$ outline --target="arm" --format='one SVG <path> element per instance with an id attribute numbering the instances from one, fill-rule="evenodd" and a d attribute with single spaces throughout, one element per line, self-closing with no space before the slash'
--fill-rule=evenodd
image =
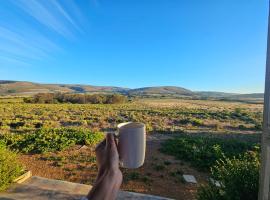
<path id="1" fill-rule="evenodd" d="M 118 191 L 121 185 L 122 180 L 120 181 L 119 177 L 123 176 L 113 171 L 108 171 L 104 173 L 104 175 L 99 178 L 88 195 L 89 196 L 87 196 L 89 200 L 98 200 L 102 199 L 105 200 L 109 200 L 116 199 Z"/>

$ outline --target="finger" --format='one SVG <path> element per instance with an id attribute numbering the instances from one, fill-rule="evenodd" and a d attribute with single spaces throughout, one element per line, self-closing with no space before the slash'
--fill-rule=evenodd
<path id="1" fill-rule="evenodd" d="M 118 159 L 121 159 L 120 154 L 119 141 L 119 139 L 115 138 L 116 150 L 118 157 Z"/>
<path id="2" fill-rule="evenodd" d="M 106 139 L 105 139 L 97 145 L 95 149 L 95 151 L 97 151 L 104 148 L 106 145 Z"/>
<path id="3" fill-rule="evenodd" d="M 116 146 L 114 139 L 114 138 L 113 134 L 107 134 L 106 137 L 106 148 L 109 149 L 115 148 Z"/>
<path id="4" fill-rule="evenodd" d="M 118 140 L 114 135 L 114 140 L 118 153 L 119 151 L 119 147 Z"/>

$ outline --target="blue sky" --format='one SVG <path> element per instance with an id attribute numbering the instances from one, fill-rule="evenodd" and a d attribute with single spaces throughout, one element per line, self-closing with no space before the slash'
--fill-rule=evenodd
<path id="1" fill-rule="evenodd" d="M 97 85 L 110 85 L 134 88 L 139 87 L 169 85 L 179 86 L 198 91 L 204 90 L 249 93 L 247 92 L 262 92 L 264 88 L 264 81 L 266 50 L 268 6 L 267 0 L 162 0 L 3 0 L 0 5 L 0 80 L 20 80 L 47 83 L 75 83 Z"/>

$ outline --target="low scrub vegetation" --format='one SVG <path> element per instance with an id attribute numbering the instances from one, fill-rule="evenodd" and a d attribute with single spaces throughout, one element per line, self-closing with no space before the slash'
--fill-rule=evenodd
<path id="1" fill-rule="evenodd" d="M 210 171 L 210 176 L 209 183 L 200 186 L 198 190 L 197 197 L 198 200 L 253 200 L 257 199 L 258 191 L 260 162 L 259 155 L 260 148 L 257 142 L 250 140 L 246 140 L 246 141 L 234 138 L 219 137 L 211 136 L 201 136 L 183 135 L 167 141 L 163 144 L 161 150 L 162 152 L 175 156 L 175 157 L 189 162 L 195 167 L 201 170 Z"/>
<path id="2" fill-rule="evenodd" d="M 201 186 L 198 191 L 198 200 L 253 200 L 258 199 L 259 177 L 259 170 L 260 166 L 259 155 L 257 151 L 249 151 L 245 153 L 238 158 L 227 158 L 219 159 L 211 169 L 211 181 L 206 185 Z"/>
<path id="3" fill-rule="evenodd" d="M 84 144 L 88 145 L 92 145 L 96 144 L 102 140 L 104 136 L 102 133 L 98 132 L 95 133 L 87 130 L 79 129 L 75 129 L 62 128 L 58 129 L 41 129 L 36 131 L 32 133 L 16 134 L 5 134 L 0 136 L 2 140 L 9 148 L 17 150 L 24 153 L 42 153 L 47 152 L 60 151 L 65 149 L 73 145 L 77 144 L 84 145 Z"/>
<path id="4" fill-rule="evenodd" d="M 16 153 L 13 152 L 7 149 L 3 143 L 2 141 L 0 144 L 0 191 L 2 191 L 6 189 L 19 175 L 21 175 L 23 169 L 21 164 L 18 162 Z"/>
<path id="5" fill-rule="evenodd" d="M 42 128 L 62 128 L 60 127 L 72 128 L 76 127 L 96 131 L 104 131 L 115 128 L 116 124 L 127 121 L 143 121 L 146 125 L 148 132 L 161 132 L 159 133 L 183 132 L 191 130 L 220 131 L 261 131 L 262 113 L 260 109 L 236 109 L 228 107 L 224 109 L 206 107 L 184 106 L 176 106 L 172 104 L 168 106 L 158 106 L 146 104 L 144 101 L 132 101 L 134 102 L 121 104 L 73 104 L 69 103 L 51 104 L 47 104 L 33 103 L 29 104 L 23 103 L 0 103 L 0 132 L 4 133 L 11 132 L 17 133 L 28 132 Z M 226 107 L 222 103 L 220 106 Z"/>
<path id="6" fill-rule="evenodd" d="M 161 152 L 175 156 L 176 158 L 188 161 L 195 167 L 199 169 L 205 170 L 209 170 L 211 166 L 213 166 L 217 160 L 221 159 L 225 156 L 229 158 L 233 158 L 234 156 L 238 156 L 247 151 L 252 149 L 257 148 L 257 143 L 246 141 L 242 141 L 237 139 L 227 138 L 221 138 L 206 136 L 199 136 L 183 135 L 167 141 L 162 145 Z"/>

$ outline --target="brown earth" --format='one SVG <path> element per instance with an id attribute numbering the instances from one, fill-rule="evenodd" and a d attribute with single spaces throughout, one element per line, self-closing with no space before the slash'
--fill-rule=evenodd
<path id="1" fill-rule="evenodd" d="M 198 171 L 191 167 L 186 163 L 182 161 L 176 160 L 172 157 L 161 153 L 159 150 L 161 142 L 169 137 L 156 134 L 154 135 L 148 136 L 147 145 L 146 158 L 144 166 L 136 170 L 122 169 L 124 176 L 124 180 L 122 186 L 122 190 L 123 190 L 156 195 L 178 199 L 195 199 L 197 187 L 200 184 L 205 182 L 207 178 L 207 174 Z M 76 146 L 61 152 L 53 153 L 30 155 L 20 155 L 20 159 L 27 169 L 32 171 L 33 175 L 41 176 L 48 178 L 57 179 L 86 184 L 93 184 L 97 173 L 97 167 L 95 163 L 95 155 L 92 148 L 81 148 L 80 146 Z M 186 183 L 182 180 L 182 174 L 190 174 L 194 175 L 199 183 L 198 185 Z"/>

